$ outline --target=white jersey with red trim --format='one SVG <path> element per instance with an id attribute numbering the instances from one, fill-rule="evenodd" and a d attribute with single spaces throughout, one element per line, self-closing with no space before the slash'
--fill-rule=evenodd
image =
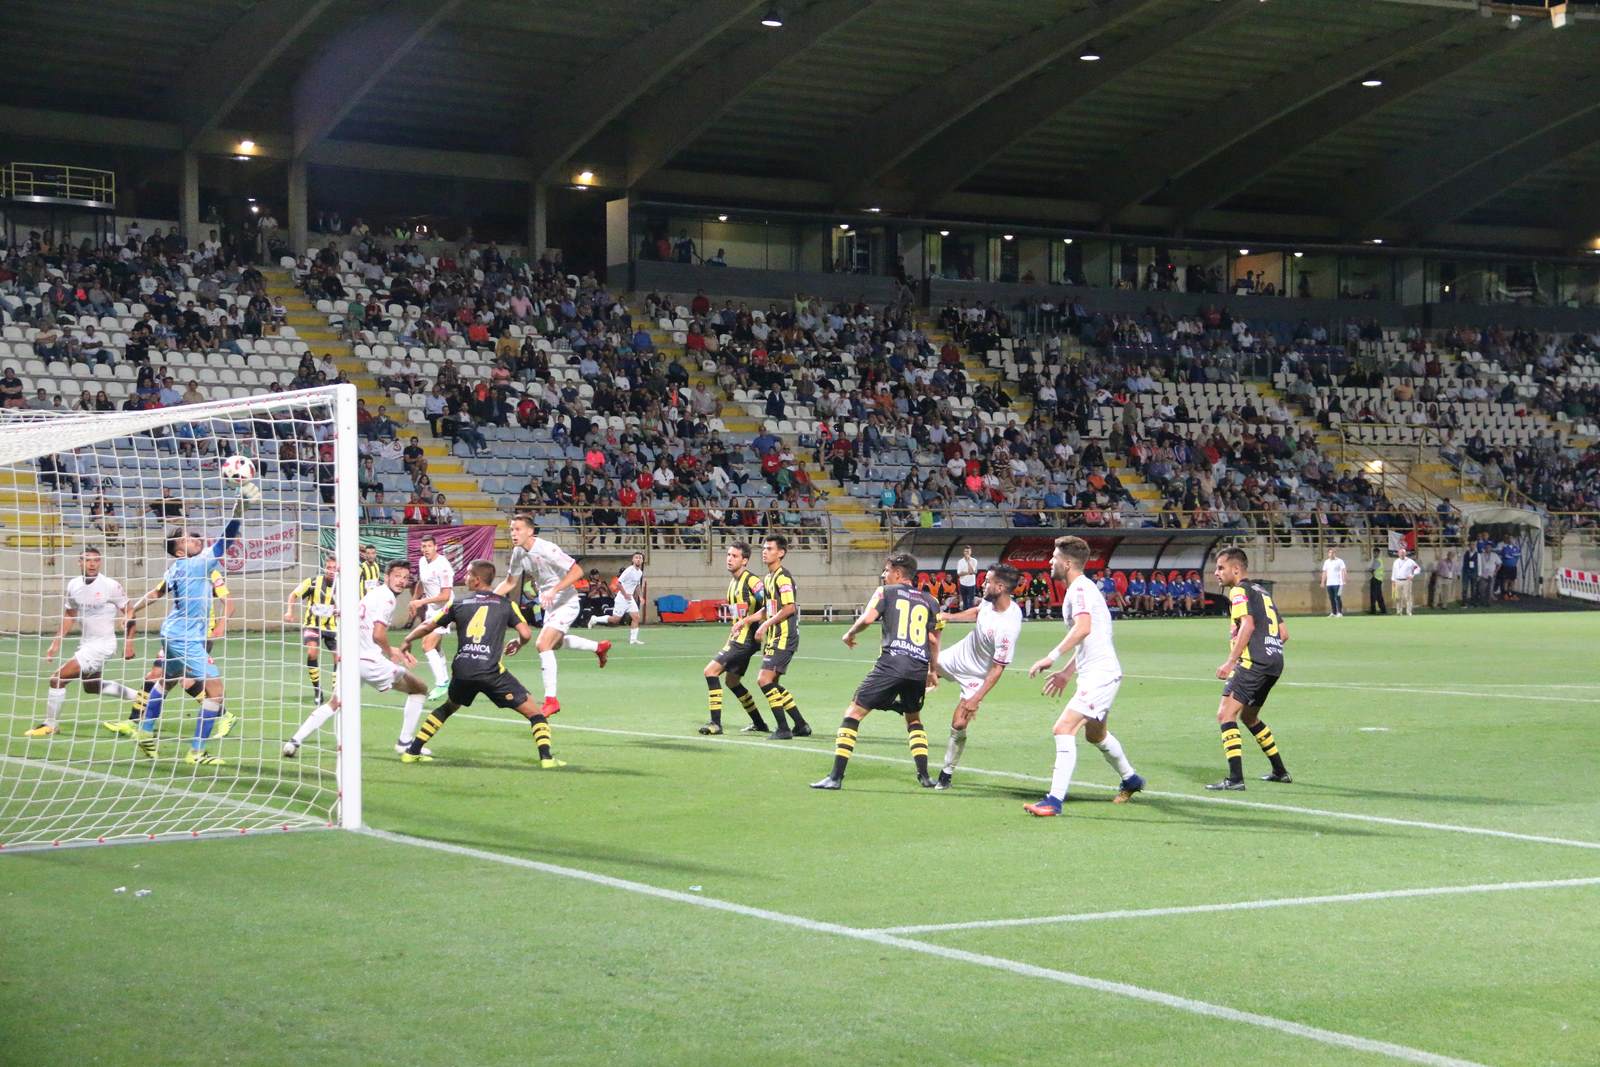
<path id="1" fill-rule="evenodd" d="M 1062 606 L 1063 620 L 1070 630 L 1078 615 L 1087 614 L 1091 621 L 1091 632 L 1075 649 L 1075 666 L 1080 677 L 1120 677 L 1122 671 L 1113 643 L 1112 619 L 1104 597 L 1097 585 L 1085 575 L 1080 574 L 1068 587 Z"/>

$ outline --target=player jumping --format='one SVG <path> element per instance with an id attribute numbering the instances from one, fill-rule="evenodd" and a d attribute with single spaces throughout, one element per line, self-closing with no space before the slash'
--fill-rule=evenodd
<path id="1" fill-rule="evenodd" d="M 1243 548 L 1227 547 L 1219 551 L 1214 572 L 1228 599 L 1231 634 L 1229 657 L 1215 672 L 1225 682 L 1217 714 L 1228 770 L 1227 778 L 1205 785 L 1208 790 L 1243 791 L 1242 742 L 1238 724 L 1242 720 L 1271 764 L 1271 773 L 1262 776 L 1262 781 L 1292 783 L 1270 729 L 1258 716 L 1282 672 L 1288 632 L 1274 605 L 1271 595 L 1260 584 L 1247 581 L 1248 558 Z"/>
<path id="2" fill-rule="evenodd" d="M 88 546 L 80 555 L 81 576 L 70 579 L 58 632 L 45 653 L 44 662 L 48 665 L 56 659 L 65 636 L 76 621 L 81 629 L 80 641 L 72 656 L 51 674 L 44 721 L 24 733 L 27 737 L 40 738 L 56 735 L 69 681 L 80 678 L 84 692 L 131 700 L 138 699 L 138 692 L 117 682 L 102 679 L 101 672 L 105 663 L 115 657 L 117 650 L 115 623 L 118 614 L 126 607 L 127 597 L 123 587 L 114 579 L 101 573 L 102 557 L 98 549 Z M 130 633 L 125 639 L 123 659 L 131 659 L 135 652 Z"/>
<path id="3" fill-rule="evenodd" d="M 433 621 L 445 613 L 454 600 L 455 566 L 440 552 L 435 537 L 425 536 L 420 543 L 421 558 L 418 565 L 418 593 L 411 602 L 408 624 L 413 626 L 419 621 Z M 449 680 L 448 665 L 439 649 L 443 638 L 443 630 L 434 630 L 423 642 L 424 653 L 436 683 L 428 695 L 429 701 L 442 699 L 446 695 Z"/>
<path id="4" fill-rule="evenodd" d="M 1069 633 L 1050 654 L 1036 662 L 1029 671 L 1030 678 L 1050 669 L 1061 655 L 1075 650 L 1074 659 L 1065 667 L 1049 675 L 1043 688 L 1044 695 L 1058 697 L 1075 671 L 1078 677 L 1075 692 L 1053 727 L 1056 755 L 1049 793 L 1039 801 L 1023 806 L 1030 814 L 1043 817 L 1060 815 L 1076 763 L 1077 733 L 1080 727 L 1120 777 L 1120 789 L 1113 802 L 1123 803 L 1146 785 L 1127 759 L 1119 742 L 1105 726 L 1123 674 L 1113 645 L 1112 622 L 1107 604 L 1097 585 L 1083 573 L 1092 551 L 1083 539 L 1069 536 L 1057 538 L 1051 562 L 1052 577 L 1068 584 L 1062 607 L 1063 620 L 1070 625 Z"/>
<path id="5" fill-rule="evenodd" d="M 337 558 L 330 554 L 324 558 L 323 573 L 306 579 L 289 593 L 283 618 L 286 623 L 295 621 L 295 601 L 304 600 L 304 606 L 301 618 L 303 644 L 308 675 L 312 685 L 315 699 L 320 705 L 324 699 L 321 685 L 320 650 L 325 647 L 331 652 L 337 652 Z"/>
<path id="6" fill-rule="evenodd" d="M 964 751 L 968 728 L 986 695 L 990 692 L 1012 660 L 1020 635 L 1023 620 L 1021 610 L 1013 601 L 1012 594 L 1021 577 L 1019 570 L 1006 563 L 989 569 L 982 586 L 980 602 L 967 610 L 940 616 L 940 623 L 976 622 L 974 629 L 937 658 L 938 674 L 957 682 L 961 693 L 952 716 L 950 736 L 942 768 L 934 789 L 947 790 Z"/>
<path id="7" fill-rule="evenodd" d="M 618 586 L 609 615 L 601 617 L 591 617 L 587 625 L 591 628 L 597 625 L 614 626 L 626 621 L 630 627 L 629 645 L 643 645 L 638 634 L 643 613 L 640 605 L 645 602 L 645 580 L 644 569 L 645 557 L 643 552 L 634 552 L 629 565 L 622 570 L 618 579 Z"/>
<path id="8" fill-rule="evenodd" d="M 733 692 L 751 719 L 742 732 L 767 733 L 769 729 L 748 689 L 742 685 L 742 679 L 762 643 L 753 636 L 756 613 L 764 602 L 764 584 L 747 569 L 752 547 L 747 542 L 735 542 L 726 549 L 726 565 L 730 578 L 725 601 L 734 620 L 725 644 L 706 666 L 704 672 L 708 691 L 709 721 L 698 729 L 701 735 L 721 735 L 722 689 L 721 676 L 725 674 L 728 689 Z"/>
<path id="9" fill-rule="evenodd" d="M 424 746 L 456 710 L 471 704 L 480 693 L 499 707 L 515 710 L 529 721 L 542 769 L 565 767 L 564 761 L 553 758 L 549 722 L 523 684 L 505 669 L 501 660 L 533 639 L 533 633 L 518 605 L 492 590 L 496 569 L 491 561 L 477 560 L 468 565 L 466 583 L 469 596 L 453 604 L 444 614 L 411 630 L 400 648 L 407 655 L 412 643 L 445 626 L 453 626 L 459 638 L 446 702 L 427 716 L 401 760 L 410 764 L 431 759 Z M 506 646 L 506 631 L 514 627 L 520 641 L 513 647 Z"/>
<path id="10" fill-rule="evenodd" d="M 595 653 L 600 667 L 605 668 L 611 641 L 596 641 L 568 634 L 580 611 L 581 599 L 575 586 L 583 576 L 582 568 L 558 545 L 537 535 L 537 528 L 530 516 L 518 515 L 511 520 L 510 529 L 513 545 L 508 573 L 494 592 L 503 597 L 531 579 L 537 587 L 544 616 L 537 642 L 545 695 L 541 713 L 546 718 L 559 712 L 557 649 L 564 647 Z"/>

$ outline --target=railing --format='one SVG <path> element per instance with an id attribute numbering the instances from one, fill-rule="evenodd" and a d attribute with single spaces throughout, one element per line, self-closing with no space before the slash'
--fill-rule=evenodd
<path id="1" fill-rule="evenodd" d="M 103 207 L 114 207 L 116 202 L 115 172 L 105 170 L 59 164 L 13 162 L 0 165 L 0 194 L 7 198 L 46 201 L 65 201 Z"/>
<path id="2" fill-rule="evenodd" d="M 1413 426 L 1402 424 L 1342 423 L 1335 429 L 1340 438 L 1339 461 L 1360 464 L 1369 476 L 1376 474 L 1381 492 L 1387 493 L 1390 484 L 1397 482 L 1400 489 L 1420 495 L 1423 500 L 1435 502 L 1443 495 L 1452 495 L 1459 500 L 1467 489 L 1466 471 L 1460 463 L 1452 464 L 1442 456 L 1446 443 L 1436 428 L 1429 426 Z M 1417 476 L 1410 466 L 1427 462 L 1426 449 L 1432 449 L 1454 472 L 1447 478 L 1446 488 L 1453 490 L 1451 494 L 1442 494 L 1436 484 Z M 1350 431 L 1357 426 L 1387 430 L 1417 431 L 1421 439 L 1407 442 L 1381 443 L 1352 441 Z M 1397 458 L 1405 466 L 1395 466 Z M 1447 479 L 1452 477 L 1454 485 L 1450 485 Z"/>

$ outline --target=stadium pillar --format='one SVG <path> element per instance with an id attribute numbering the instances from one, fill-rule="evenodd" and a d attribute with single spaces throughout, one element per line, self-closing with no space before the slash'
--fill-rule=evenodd
<path id="1" fill-rule="evenodd" d="M 303 159 L 295 159 L 290 162 L 288 170 L 287 221 L 291 254 L 298 255 L 307 251 L 308 227 L 308 212 L 306 182 L 306 165 Z"/>
<path id="2" fill-rule="evenodd" d="M 536 261 L 548 246 L 548 200 L 546 187 L 536 179 L 529 185 L 528 214 L 528 259 Z"/>
<path id="3" fill-rule="evenodd" d="M 179 185 L 179 216 L 182 236 L 192 250 L 201 239 L 199 197 L 199 166 L 197 153 L 192 150 L 184 150 L 181 155 L 181 179 Z"/>

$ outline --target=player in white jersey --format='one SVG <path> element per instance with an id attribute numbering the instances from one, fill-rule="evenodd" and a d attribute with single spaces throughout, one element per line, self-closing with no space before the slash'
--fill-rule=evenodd
<path id="1" fill-rule="evenodd" d="M 401 733 L 395 747 L 397 753 L 404 755 L 423 716 L 427 685 L 406 668 L 415 665 L 415 657 L 389 644 L 388 631 L 396 608 L 397 596 L 411 584 L 411 566 L 406 560 L 394 560 L 387 565 L 382 582 L 362 597 L 357 612 L 359 629 L 357 663 L 361 681 L 379 692 L 397 689 L 406 695 Z M 333 697 L 316 708 L 283 746 L 282 756 L 294 759 L 307 738 L 324 724 L 341 707 L 336 683 Z"/>
<path id="2" fill-rule="evenodd" d="M 1070 631 L 1051 653 L 1034 664 L 1029 673 L 1031 678 L 1051 668 L 1058 657 L 1072 650 L 1074 657 L 1064 668 L 1049 675 L 1042 692 L 1053 697 L 1061 694 L 1075 670 L 1078 676 L 1075 692 L 1053 728 L 1056 752 L 1050 792 L 1039 801 L 1025 806 L 1025 810 L 1036 816 L 1060 815 L 1076 762 L 1076 735 L 1080 728 L 1120 776 L 1120 790 L 1113 801 L 1123 803 L 1146 785 L 1127 759 L 1119 742 L 1106 728 L 1106 720 L 1123 676 L 1112 638 L 1112 620 L 1102 592 L 1084 573 L 1092 549 L 1081 537 L 1057 537 L 1051 563 L 1051 577 L 1068 584 L 1061 611 Z"/>
<path id="3" fill-rule="evenodd" d="M 628 566 L 621 571 L 618 578 L 618 585 L 609 616 L 590 618 L 589 627 L 597 625 L 614 626 L 626 621 L 630 626 L 629 645 L 643 645 L 638 635 L 643 612 L 640 606 L 645 597 L 644 552 L 635 552 Z"/>
<path id="4" fill-rule="evenodd" d="M 584 576 L 581 566 L 555 543 L 537 536 L 537 528 L 530 516 L 518 515 L 509 522 L 513 546 L 507 576 L 494 588 L 497 594 L 505 596 L 515 591 L 521 601 L 526 584 L 531 581 L 538 590 L 538 603 L 543 611 L 543 619 L 537 642 L 545 693 L 541 714 L 548 718 L 561 710 L 557 695 L 558 670 L 555 651 L 563 647 L 595 653 L 600 667 L 605 668 L 611 641 L 595 641 L 568 633 L 578 616 L 581 603 L 576 584 Z"/>
<path id="5" fill-rule="evenodd" d="M 939 617 L 944 622 L 975 622 L 975 628 L 938 657 L 938 673 L 956 682 L 962 691 L 952 715 L 951 730 L 943 767 L 934 786 L 936 790 L 948 790 L 966 743 L 968 726 L 977 713 L 982 701 L 995 685 L 1015 654 L 1023 620 L 1021 609 L 1013 602 L 1012 593 L 1021 578 L 1020 570 L 1008 564 L 1001 564 L 989 569 L 981 588 L 981 599 L 975 606 L 956 613 L 941 613 Z"/>
<path id="6" fill-rule="evenodd" d="M 80 555 L 81 576 L 69 580 L 62 616 L 57 634 L 45 653 L 44 662 L 48 665 L 56 659 L 63 640 L 76 620 L 81 630 L 80 642 L 72 656 L 50 676 L 44 721 L 25 733 L 27 737 L 47 737 L 59 733 L 59 722 L 68 684 L 74 678 L 80 679 L 85 692 L 134 701 L 140 693 L 117 682 L 101 679 L 102 667 L 117 654 L 116 619 L 128 601 L 124 589 L 116 580 L 101 574 L 102 555 L 92 546 Z M 135 655 L 131 632 L 125 636 L 123 658 L 130 659 Z"/>
<path id="7" fill-rule="evenodd" d="M 420 622 L 431 622 L 445 613 L 453 602 L 455 579 L 455 566 L 439 550 L 436 539 L 426 535 L 420 543 L 421 558 L 418 565 L 417 583 L 418 589 L 411 604 L 408 628 Z M 450 675 L 447 662 L 440 650 L 444 631 L 436 629 L 422 640 L 424 653 L 435 680 L 435 686 L 428 696 L 428 700 L 441 700 L 447 695 Z"/>

